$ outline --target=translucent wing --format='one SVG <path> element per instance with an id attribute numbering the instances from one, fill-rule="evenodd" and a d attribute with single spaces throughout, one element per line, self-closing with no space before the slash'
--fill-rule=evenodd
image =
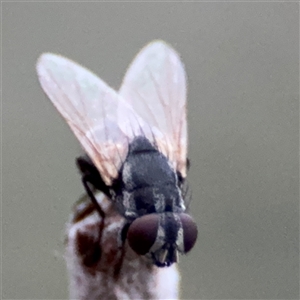
<path id="1" fill-rule="evenodd" d="M 184 178 L 186 174 L 187 138 L 186 107 L 186 77 L 184 67 L 177 53 L 168 45 L 161 41 L 156 41 L 151 43 L 141 50 L 130 66 L 125 76 L 121 87 L 119 93 L 127 102 L 130 106 L 134 107 L 136 113 L 151 127 L 156 130 L 152 139 L 156 143 L 160 151 L 166 155 L 173 164 L 175 169 L 179 171 Z"/>
<path id="2" fill-rule="evenodd" d="M 126 157 L 128 149 L 128 143 L 137 135 L 141 134 L 142 121 L 135 115 L 133 111 L 119 95 L 104 82 L 91 72 L 81 66 L 70 60 L 54 54 L 43 54 L 39 59 L 37 65 L 37 70 L 42 88 L 63 117 L 69 125 L 81 144 L 100 172 L 104 181 L 107 185 L 111 184 L 113 179 L 117 177 L 119 168 Z"/>

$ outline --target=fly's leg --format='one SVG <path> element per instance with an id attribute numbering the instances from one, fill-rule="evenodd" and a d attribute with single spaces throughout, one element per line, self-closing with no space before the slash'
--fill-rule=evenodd
<path id="1" fill-rule="evenodd" d="M 100 244 L 101 246 L 102 235 L 104 228 L 104 222 L 105 214 L 98 202 L 92 190 L 89 185 L 90 181 L 89 182 L 89 177 L 85 175 L 83 175 L 82 178 L 82 183 L 85 189 L 88 196 L 92 202 L 95 208 L 99 214 L 101 218 L 99 232 L 99 239 L 97 245 L 98 245 L 97 248 L 95 243 L 94 246 L 94 250 L 95 248 L 98 252 L 96 256 L 98 261 L 101 257 L 101 251 Z M 96 255 L 95 254 L 94 252 L 93 255 L 87 255 L 87 253 L 85 253 L 85 256 L 90 258 L 91 256 L 92 258 Z M 86 260 L 85 265 L 88 265 Z M 94 262 L 93 259 L 92 262 Z"/>
<path id="2" fill-rule="evenodd" d="M 98 170 L 93 163 L 90 158 L 87 155 L 76 158 L 76 165 L 83 177 L 87 178 L 86 179 L 85 181 L 91 183 L 93 187 L 94 188 L 102 192 L 109 198 L 111 198 L 111 195 L 108 187 L 103 180 Z"/>
<path id="3" fill-rule="evenodd" d="M 96 210 L 97 210 L 99 214 L 102 219 L 102 223 L 104 222 L 105 214 L 102 209 L 97 200 L 92 190 L 89 185 L 90 182 L 89 177 L 90 176 L 84 175 L 82 177 L 82 183 L 85 189 L 87 194 L 94 205 Z"/>
<path id="4" fill-rule="evenodd" d="M 103 210 L 97 200 L 94 194 L 95 190 L 99 190 L 104 194 L 111 200 L 116 203 L 117 202 L 115 193 L 114 192 L 114 188 L 107 186 L 103 180 L 99 172 L 91 160 L 88 156 L 77 157 L 76 162 L 77 166 L 82 176 L 81 180 L 86 192 L 100 216 L 101 217 L 100 230 L 99 243 L 102 237 L 102 233 L 104 229 L 104 222 L 105 214 Z M 131 223 L 127 223 L 122 230 L 120 235 L 119 242 L 120 258 L 117 263 L 114 267 L 114 276 L 115 280 L 117 280 L 121 271 L 124 257 L 125 255 L 125 242 L 129 225 Z M 132 207 L 128 207 L 125 214 L 127 218 L 131 219 L 135 219 L 137 216 Z"/>
<path id="5" fill-rule="evenodd" d="M 118 279 L 122 266 L 125 254 L 125 243 L 127 236 L 128 229 L 130 225 L 130 223 L 126 223 L 123 228 L 120 235 L 121 241 L 121 256 L 118 263 L 117 264 L 114 269 L 114 276 L 115 280 L 119 280 Z"/>
<path id="6" fill-rule="evenodd" d="M 95 196 L 93 191 L 96 189 L 104 193 L 109 198 L 109 189 L 105 184 L 99 172 L 89 157 L 86 155 L 76 159 L 76 164 L 82 175 L 82 183 L 85 189 L 87 194 L 94 205 L 101 218 L 100 231 L 100 236 L 99 241 L 101 240 L 101 236 L 104 226 L 104 222 L 105 214 L 98 202 Z"/>

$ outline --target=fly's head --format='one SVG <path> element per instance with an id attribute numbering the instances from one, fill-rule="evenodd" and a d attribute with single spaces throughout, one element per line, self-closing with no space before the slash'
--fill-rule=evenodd
<path id="1" fill-rule="evenodd" d="M 159 267 L 169 266 L 174 263 L 178 262 L 179 254 L 184 254 L 190 251 L 193 247 L 197 238 L 197 228 L 196 224 L 188 214 L 168 212 L 159 214 L 155 213 L 142 216 L 133 221 L 128 227 L 127 236 L 128 242 L 131 248 L 139 255 L 145 255 L 151 258 L 154 264 Z"/>

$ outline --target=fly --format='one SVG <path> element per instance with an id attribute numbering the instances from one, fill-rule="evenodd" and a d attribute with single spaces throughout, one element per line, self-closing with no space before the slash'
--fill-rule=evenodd
<path id="1" fill-rule="evenodd" d="M 124 78 L 119 92 L 115 91 L 93 73 L 74 62 L 61 56 L 48 53 L 41 55 L 37 64 L 37 70 L 42 88 L 68 124 L 80 142 L 88 156 L 77 158 L 77 165 L 81 172 L 83 185 L 103 220 L 105 216 L 94 195 L 94 189 L 101 191 L 111 199 L 120 213 L 128 221 L 122 232 L 123 243 L 127 239 L 130 246 L 137 254 L 149 257 L 155 265 L 161 267 L 168 266 L 178 261 L 178 255 L 188 253 L 195 244 L 197 237 L 197 227 L 191 216 L 186 213 L 184 191 L 187 169 L 187 133 L 186 110 L 186 77 L 184 67 L 179 56 L 169 45 L 162 41 L 154 41 L 142 49 L 131 64 Z"/>

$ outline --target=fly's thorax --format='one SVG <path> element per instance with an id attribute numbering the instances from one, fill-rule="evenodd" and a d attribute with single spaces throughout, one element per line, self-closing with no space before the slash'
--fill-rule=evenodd
<path id="1" fill-rule="evenodd" d="M 185 211 L 185 208 L 183 200 L 181 197 L 181 193 L 178 187 L 171 185 L 167 185 L 163 186 L 159 185 L 160 186 L 151 186 L 143 187 L 130 191 L 123 189 L 122 194 L 118 197 L 116 202 L 119 203 L 120 213 L 124 215 L 126 218 L 135 214 L 136 216 L 140 216 L 153 213 L 158 213 L 171 212 L 180 213 Z"/>
<path id="2" fill-rule="evenodd" d="M 131 191 L 146 186 L 152 186 L 170 184 L 177 185 L 177 175 L 170 165 L 168 159 L 161 153 L 144 137 L 137 137 L 130 145 L 127 157 L 121 169 L 121 174 L 120 174 L 126 190 Z"/>
<path id="3" fill-rule="evenodd" d="M 136 217 L 152 213 L 162 213 L 166 211 L 175 212 L 183 212 L 185 208 L 178 182 L 177 174 L 165 156 L 161 153 L 144 137 L 141 136 L 136 138 L 129 146 L 129 151 L 127 157 L 120 170 L 119 176 L 111 190 L 112 197 L 117 204 L 119 210 L 128 220 L 132 220 Z"/>
<path id="4" fill-rule="evenodd" d="M 171 186 L 161 186 L 155 187 L 151 186 L 149 187 L 144 187 L 134 190 L 130 192 L 124 189 L 121 194 L 113 196 L 112 199 L 115 203 L 119 211 L 127 220 L 132 221 L 138 217 L 148 214 L 157 213 L 171 212 L 180 213 L 185 211 L 185 207 L 181 198 L 181 194 L 177 187 Z"/>
<path id="5" fill-rule="evenodd" d="M 197 226 L 191 217 L 184 213 L 179 213 L 165 212 L 167 213 L 155 214 L 150 214 L 140 217 L 133 221 L 128 230 L 127 236 L 129 244 L 135 252 L 141 255 L 146 255 L 153 260 L 154 264 L 160 267 L 168 266 L 178 261 L 178 255 L 189 252 L 196 242 L 197 236 Z"/>

